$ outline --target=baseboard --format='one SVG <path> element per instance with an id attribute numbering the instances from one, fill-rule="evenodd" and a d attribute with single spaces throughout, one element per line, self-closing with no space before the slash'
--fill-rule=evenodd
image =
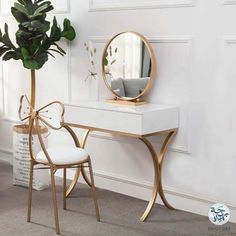
<path id="1" fill-rule="evenodd" d="M 12 166 L 13 162 L 13 154 L 12 150 L 0 147 L 0 161 L 3 161 L 11 164 Z"/>
<path id="2" fill-rule="evenodd" d="M 95 170 L 94 173 L 96 184 L 97 187 L 105 189 L 119 193 L 137 198 L 148 201 L 151 196 L 152 190 L 152 183 L 150 182 L 142 181 L 129 177 L 117 175 L 111 173 L 100 171 Z M 206 196 L 201 196 L 198 194 L 185 192 L 179 189 L 176 189 L 172 187 L 164 186 L 165 193 L 168 200 L 176 209 L 182 210 L 200 215 L 207 216 L 208 212 L 210 206 L 218 202 L 221 202 L 225 204 L 229 207 L 231 214 L 230 222 L 236 223 L 236 208 L 233 204 L 227 203 L 223 201 L 212 199 Z M 73 179 L 74 174 L 74 170 L 68 170 L 68 178 Z M 157 203 L 162 204 L 162 203 L 158 197 Z M 84 183 L 83 179 L 80 177 L 79 181 Z M 62 172 L 57 174 L 62 176 Z"/>

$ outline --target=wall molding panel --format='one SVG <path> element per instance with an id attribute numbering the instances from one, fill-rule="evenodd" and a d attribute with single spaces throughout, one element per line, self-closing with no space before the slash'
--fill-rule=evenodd
<path id="1" fill-rule="evenodd" d="M 223 5 L 236 5 L 236 0 L 223 0 Z"/>
<path id="2" fill-rule="evenodd" d="M 69 42 L 67 42 L 68 48 L 67 55 L 68 53 L 68 61 L 67 65 L 68 75 L 68 99 L 67 97 L 68 101 L 67 101 L 70 105 L 72 102 L 72 82 L 71 67 L 71 43 Z"/>
<path id="3" fill-rule="evenodd" d="M 192 36 L 190 35 L 178 35 L 174 36 L 145 36 L 150 43 L 186 43 L 184 44 L 193 42 L 192 41 Z M 108 40 L 113 36 L 90 36 L 89 39 L 92 43 L 104 43 L 104 44 L 108 42 Z"/>
<path id="4" fill-rule="evenodd" d="M 232 35 L 228 36 L 228 35 L 224 37 L 224 41 L 225 43 L 230 45 L 231 44 L 236 44 L 236 35 Z M 236 1 L 235 2 L 236 4 Z"/>
<path id="5" fill-rule="evenodd" d="M 109 140 L 112 141 L 122 143 L 131 143 L 131 140 L 133 140 L 133 138 L 125 138 L 118 136 L 113 136 L 109 134 L 103 133 L 102 134 L 97 132 L 94 132 L 90 134 L 90 137 L 101 139 Z M 168 150 L 172 152 L 176 152 L 186 154 L 190 154 L 190 151 L 187 145 L 186 146 L 176 145 L 170 145 L 172 146 L 168 147 Z M 162 146 L 161 145 L 160 141 L 156 140 L 153 140 L 152 143 L 154 143 L 158 148 Z M 155 138 L 154 136 L 153 139 Z"/>
<path id="6" fill-rule="evenodd" d="M 122 2 L 115 0 L 109 2 L 111 3 L 101 2 L 100 2 L 96 0 L 90 0 L 89 3 L 89 11 L 93 12 L 94 11 L 110 11 L 131 10 L 145 9 L 164 8 L 172 8 L 189 7 L 193 7 L 194 5 L 194 0 L 154 0 L 156 1 L 151 0 L 147 0 L 137 1 L 139 0 L 133 1 L 122 1 Z"/>

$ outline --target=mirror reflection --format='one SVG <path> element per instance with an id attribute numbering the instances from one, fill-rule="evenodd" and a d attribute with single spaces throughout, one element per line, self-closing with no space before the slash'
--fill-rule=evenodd
<path id="1" fill-rule="evenodd" d="M 141 37 L 137 34 L 130 32 L 126 32 L 121 34 L 120 34 L 113 39 L 108 46 L 104 54 L 103 61 L 105 81 L 110 88 L 118 97 L 135 98 L 142 94 L 149 82 L 152 68 L 151 58 L 149 50 L 147 46 Z"/>

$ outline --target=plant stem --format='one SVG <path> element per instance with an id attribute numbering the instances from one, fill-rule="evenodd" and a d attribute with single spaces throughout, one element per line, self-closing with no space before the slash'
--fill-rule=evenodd
<path id="1" fill-rule="evenodd" d="M 36 95 L 35 97 L 36 91 L 36 83 L 35 70 L 31 70 L 31 105 L 33 110 L 35 107 L 35 99 Z"/>

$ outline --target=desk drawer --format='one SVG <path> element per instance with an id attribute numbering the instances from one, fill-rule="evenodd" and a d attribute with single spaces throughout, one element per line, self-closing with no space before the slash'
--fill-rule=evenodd
<path id="1" fill-rule="evenodd" d="M 139 114 L 134 114 L 119 112 L 104 110 L 84 107 L 80 107 L 66 106 L 65 118 L 65 122 L 70 123 L 86 126 L 97 128 L 129 133 L 138 134 L 142 133 L 142 116 Z"/>
<path id="2" fill-rule="evenodd" d="M 102 129 L 127 133 L 138 135 L 142 135 L 178 128 L 178 108 L 174 107 L 168 107 L 149 105 L 152 109 L 139 108 L 135 110 L 131 110 L 123 108 L 112 108 L 109 110 L 106 105 L 104 110 L 101 105 L 91 107 L 87 106 L 71 105 L 65 105 L 65 122 L 89 127 L 94 128 Z"/>

